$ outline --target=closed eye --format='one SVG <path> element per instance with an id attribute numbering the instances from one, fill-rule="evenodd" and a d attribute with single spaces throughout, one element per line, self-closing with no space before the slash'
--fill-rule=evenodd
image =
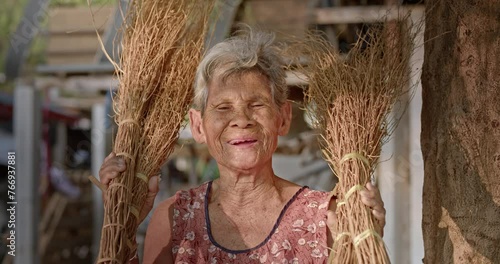
<path id="1" fill-rule="evenodd" d="M 230 109 L 230 107 L 226 105 L 220 105 L 222 106 L 218 106 L 216 109 L 219 111 L 225 111 Z"/>

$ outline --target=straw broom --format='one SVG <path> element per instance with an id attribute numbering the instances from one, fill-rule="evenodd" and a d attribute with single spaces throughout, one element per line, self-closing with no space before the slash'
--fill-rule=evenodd
<path id="1" fill-rule="evenodd" d="M 111 182 L 106 192 L 104 222 L 102 230 L 98 263 L 126 263 L 135 254 L 136 248 L 135 238 L 141 210 L 147 193 L 149 176 L 158 171 L 173 149 L 178 136 L 178 132 L 192 99 L 192 85 L 196 68 L 200 60 L 208 18 L 215 0 L 178 0 L 174 1 L 134 0 L 130 4 L 123 33 L 120 65 L 114 63 L 120 85 L 114 101 L 115 120 L 119 127 L 113 148 L 117 156 L 122 156 L 127 164 L 127 170 Z"/>
<path id="2" fill-rule="evenodd" d="M 345 58 L 341 57 L 331 44 L 316 36 L 311 36 L 305 45 L 306 55 L 310 58 L 308 66 L 302 68 L 309 80 L 309 89 L 305 99 L 309 105 L 309 113 L 320 129 L 324 156 L 340 180 L 332 193 L 337 196 L 337 207 L 336 212 L 338 219 L 336 226 L 334 241 L 328 263 L 390 263 L 383 241 L 377 231 L 377 225 L 372 216 L 371 209 L 363 204 L 359 193 L 370 179 L 379 157 L 382 145 L 395 128 L 399 118 L 389 115 L 401 95 L 409 92 L 409 62 L 412 51 L 412 38 L 416 35 L 409 33 L 406 27 L 407 17 L 397 22 L 391 22 L 390 27 L 371 28 L 352 48 Z"/>

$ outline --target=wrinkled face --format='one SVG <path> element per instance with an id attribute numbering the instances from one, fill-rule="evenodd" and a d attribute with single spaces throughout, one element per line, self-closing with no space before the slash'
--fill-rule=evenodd
<path id="1" fill-rule="evenodd" d="M 276 106 L 273 100 L 267 77 L 256 71 L 243 72 L 245 73 L 231 75 L 223 82 L 216 78 L 210 83 L 206 107 L 203 117 L 199 111 L 193 109 L 190 111 L 191 129 L 194 137 L 198 143 L 206 143 L 211 155 L 215 158 L 219 165 L 234 170 L 247 170 L 258 169 L 262 166 L 270 165 L 272 155 L 277 146 L 278 135 L 285 135 L 288 131 L 291 118 L 291 108 L 288 102 L 281 107 Z"/>

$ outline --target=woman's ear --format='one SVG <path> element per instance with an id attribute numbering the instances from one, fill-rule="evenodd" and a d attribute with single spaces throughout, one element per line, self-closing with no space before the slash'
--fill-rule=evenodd
<path id="1" fill-rule="evenodd" d="M 286 135 L 289 131 L 291 123 L 292 117 L 292 108 L 291 104 L 288 100 L 281 106 L 280 110 L 282 119 L 281 122 L 279 130 L 279 135 L 282 136 Z"/>
<path id="2" fill-rule="evenodd" d="M 202 125 L 202 120 L 200 111 L 194 109 L 190 109 L 189 112 L 190 126 L 192 135 L 196 142 L 201 144 L 206 142 L 206 140 Z"/>

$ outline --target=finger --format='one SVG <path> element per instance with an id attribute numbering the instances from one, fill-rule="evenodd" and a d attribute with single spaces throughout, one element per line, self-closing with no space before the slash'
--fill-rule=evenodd
<path id="1" fill-rule="evenodd" d="M 123 169 L 125 169 L 126 165 L 126 163 L 123 157 L 117 156 L 118 157 L 113 157 L 109 159 L 104 164 L 103 162 L 103 166 L 104 168 L 109 167 L 116 167 L 122 170 Z"/>
<path id="2" fill-rule="evenodd" d="M 125 163 L 123 159 L 118 157 L 113 157 L 103 164 L 100 170 L 99 175 L 100 180 L 103 184 L 107 185 L 113 179 L 119 176 L 121 172 L 125 171 L 126 167 Z"/>
<path id="3" fill-rule="evenodd" d="M 337 221 L 337 216 L 335 212 L 328 210 L 327 215 L 327 224 L 331 229 L 334 226 Z"/>
<path id="4" fill-rule="evenodd" d="M 337 221 L 336 208 L 337 210 L 337 200 L 336 202 L 337 197 L 334 195 L 333 194 L 330 198 L 330 201 L 328 206 L 327 215 L 327 225 L 333 227 L 333 226 Z"/>
<path id="5" fill-rule="evenodd" d="M 112 180 L 118 177 L 123 170 L 120 169 L 115 167 L 109 167 L 111 168 L 104 169 L 104 170 L 100 172 L 100 180 L 104 185 L 108 185 L 110 182 Z"/>
<path id="6" fill-rule="evenodd" d="M 367 189 L 368 190 L 373 193 L 378 194 L 379 192 L 379 188 L 371 183 L 372 182 L 368 182 L 365 186 Z"/>
<path id="7" fill-rule="evenodd" d="M 328 210 L 327 213 L 327 225 L 331 235 L 333 236 L 335 233 L 335 226 L 337 222 L 337 217 L 336 213 L 330 210 Z"/>
<path id="8" fill-rule="evenodd" d="M 371 190 L 377 189 L 369 180 L 365 186 L 368 190 L 373 191 Z"/>
<path id="9" fill-rule="evenodd" d="M 111 165 L 125 164 L 126 165 L 124 160 L 123 157 L 119 156 L 115 156 L 114 153 L 112 153 L 106 157 L 101 166 L 101 168 L 103 168 L 107 167 Z"/>
<path id="10" fill-rule="evenodd" d="M 369 199 L 373 199 L 375 198 L 375 194 L 372 192 L 368 190 L 361 190 L 359 193 L 361 196 L 362 197 Z"/>
<path id="11" fill-rule="evenodd" d="M 373 216 L 378 220 L 381 222 L 383 222 L 385 225 L 385 211 L 382 211 L 373 209 L 372 212 Z"/>
<path id="12" fill-rule="evenodd" d="M 372 209 L 374 209 L 385 212 L 384 205 L 384 204 L 380 197 L 376 198 L 370 198 L 366 196 L 360 195 L 362 203 L 371 208 Z"/>
<path id="13" fill-rule="evenodd" d="M 384 204 L 379 191 L 378 188 L 370 183 L 369 182 L 366 186 L 367 189 L 360 192 L 361 198 L 365 197 L 367 199 L 364 201 L 371 200 L 373 200 L 369 202 L 371 207 L 379 207 L 383 208 Z"/>
<path id="14" fill-rule="evenodd" d="M 161 180 L 161 175 L 156 175 L 151 177 L 148 182 L 148 192 L 154 194 L 155 196 L 157 192 L 158 194 L 159 188 L 159 183 Z"/>
<path id="15" fill-rule="evenodd" d="M 110 159 L 116 156 L 114 152 L 112 152 L 106 157 L 105 158 L 103 162 L 104 163 L 105 163 Z"/>
<path id="16" fill-rule="evenodd" d="M 367 196 L 360 196 L 361 198 L 362 203 L 367 206 L 371 208 L 379 207 L 379 204 L 376 199 L 365 197 Z"/>
<path id="17" fill-rule="evenodd" d="M 106 157 L 104 162 L 100 169 L 99 174 L 99 181 L 107 188 L 111 181 L 112 180 L 120 176 L 122 172 L 126 170 L 126 168 L 125 161 L 120 157 L 115 156 L 115 155 L 112 151 L 108 157 Z M 104 191 L 102 195 L 103 196 L 103 200 L 105 200 L 105 196 L 106 194 Z"/>
<path id="18" fill-rule="evenodd" d="M 149 213 L 153 207 L 155 198 L 159 190 L 160 175 L 158 175 L 150 178 L 148 182 L 148 193 L 145 200 L 144 204 L 141 210 L 140 217 L 140 221 L 142 222 L 146 217 Z"/>
<path id="19" fill-rule="evenodd" d="M 382 201 L 375 200 L 374 204 L 375 205 L 371 206 L 373 210 L 375 210 L 384 214 L 386 213 L 386 211 L 384 207 L 384 205 Z"/>
<path id="20" fill-rule="evenodd" d="M 376 231 L 381 235 L 379 236 L 383 236 L 384 234 L 384 228 L 386 224 L 385 219 L 380 220 L 379 218 L 375 217 L 375 227 Z"/>
<path id="21" fill-rule="evenodd" d="M 374 198 L 380 195 L 379 194 L 378 188 L 373 185 L 369 182 L 365 185 L 365 187 L 366 189 L 361 190 L 360 193 L 362 195 L 370 198 Z"/>

